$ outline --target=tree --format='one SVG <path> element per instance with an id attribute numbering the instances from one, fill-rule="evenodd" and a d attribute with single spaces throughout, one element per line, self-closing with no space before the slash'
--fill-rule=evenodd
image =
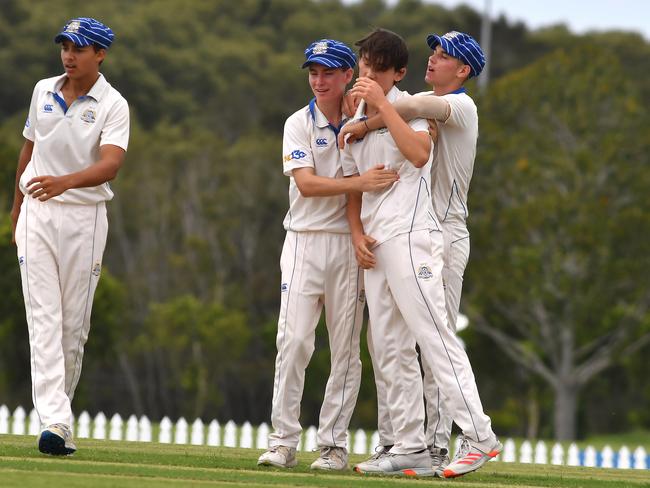
<path id="1" fill-rule="evenodd" d="M 642 285 L 650 272 L 650 241 L 639 236 L 650 236 L 650 178 L 647 170 L 649 143 L 643 134 L 649 123 L 641 78 L 625 77 L 618 50 L 599 44 L 558 51 L 496 83 L 481 104 L 481 142 L 472 192 L 472 219 L 473 253 L 466 304 L 471 302 L 470 315 L 477 329 L 490 336 L 507 355 L 551 385 L 555 399 L 555 437 L 562 440 L 575 438 L 578 394 L 592 379 L 622 358 L 636 353 L 650 342 L 650 291 Z M 640 49 L 630 43 L 629 50 Z"/>

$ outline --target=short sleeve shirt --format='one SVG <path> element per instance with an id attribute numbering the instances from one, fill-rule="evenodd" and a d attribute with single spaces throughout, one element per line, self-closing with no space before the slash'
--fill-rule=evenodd
<path id="1" fill-rule="evenodd" d="M 431 200 L 431 154 L 428 163 L 419 169 L 406 159 L 397 146 L 388 129 L 384 128 L 370 132 L 362 139 L 346 145 L 342 153 L 342 163 L 345 176 L 364 173 L 378 164 L 384 164 L 386 168 L 392 168 L 398 172 L 400 179 L 390 187 L 382 191 L 363 193 L 361 215 L 361 220 L 366 234 L 376 239 L 378 245 L 397 235 L 417 230 L 441 230 L 433 212 Z M 408 123 L 416 131 L 428 132 L 428 122 L 424 119 L 414 119 Z M 393 87 L 386 96 L 391 103 L 409 94 Z M 354 120 L 362 119 L 364 114 L 358 110 Z"/>
<path id="2" fill-rule="evenodd" d="M 26 183 L 34 177 L 44 175 L 61 176 L 84 170 L 99 160 L 101 145 L 112 144 L 127 150 L 129 135 L 129 109 L 126 100 L 100 75 L 88 94 L 75 100 L 68 108 L 60 92 L 67 75 L 41 80 L 35 86 L 23 135 L 27 139 L 34 142 L 32 157 L 20 179 L 20 188 L 23 193 L 27 192 Z M 51 199 L 62 203 L 91 204 L 112 199 L 113 195 L 108 182 L 94 187 L 70 189 Z"/>
<path id="3" fill-rule="evenodd" d="M 337 233 L 349 233 L 349 227 L 345 213 L 346 195 L 320 197 L 304 197 L 300 192 L 292 175 L 293 170 L 300 168 L 313 168 L 316 175 L 331 178 L 343 178 L 337 141 L 338 128 L 333 127 L 319 109 L 314 99 L 309 104 L 291 115 L 285 123 L 283 141 L 283 170 L 285 175 L 289 177 L 289 208 L 283 223 L 285 229 L 298 232 L 311 231 L 323 231 Z"/>
<path id="4" fill-rule="evenodd" d="M 442 96 L 450 105 L 451 110 L 449 118 L 438 126 L 438 138 L 435 159 L 435 168 L 433 174 L 433 203 L 437 216 L 442 224 L 461 230 L 467 235 L 466 222 L 469 212 L 467 201 L 476 153 L 478 134 L 478 119 L 477 108 L 473 100 L 465 92 L 449 94 Z M 455 237 L 462 237 L 462 232 Z"/>

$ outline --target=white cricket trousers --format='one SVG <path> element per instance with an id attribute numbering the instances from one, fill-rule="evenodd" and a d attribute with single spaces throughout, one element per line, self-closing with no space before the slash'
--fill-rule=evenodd
<path id="1" fill-rule="evenodd" d="M 93 296 L 98 282 L 107 234 L 107 218 L 105 202 L 89 205 L 67 204 L 50 201 L 43 202 L 25 195 L 16 228 L 16 240 L 29 335 L 33 402 L 43 427 L 59 422 L 72 427 L 71 402 L 80 376 L 85 342 L 88 337 Z"/>
<path id="2" fill-rule="evenodd" d="M 269 437 L 269 445 L 298 446 L 301 430 L 299 419 L 306 369 L 315 347 L 315 332 L 324 305 L 331 355 L 331 368 L 320 413 L 317 441 L 319 446 L 347 447 L 347 430 L 357 399 L 361 378 L 360 339 L 365 301 L 363 286 L 363 274 L 357 264 L 350 235 L 324 232 L 299 232 L 287 231 L 281 258 L 282 286 L 280 311 L 276 344 L 277 350 L 271 420 L 274 430 Z"/>
<path id="3" fill-rule="evenodd" d="M 459 312 L 464 273 L 469 259 L 470 249 L 470 241 L 469 234 L 459 238 L 448 225 L 443 224 L 442 229 L 444 243 L 442 276 L 445 295 L 445 304 L 449 327 L 456 333 L 456 324 Z M 435 381 L 435 375 L 423 360 L 422 367 L 424 372 L 423 383 L 426 403 L 427 423 L 426 437 L 428 446 L 432 446 L 449 449 L 449 442 L 451 434 L 453 420 L 440 395 L 440 390 Z M 467 234 L 466 227 L 461 234 Z"/>
<path id="4" fill-rule="evenodd" d="M 388 408 L 394 437 L 392 452 L 397 453 L 415 452 L 426 447 L 421 377 L 414 374 L 415 355 L 414 340 L 419 345 L 423 361 L 434 372 L 434 376 L 449 409 L 449 413 L 469 439 L 480 444 L 492 442 L 495 438 L 489 417 L 484 414 L 469 359 L 455 334 L 447 324 L 442 276 L 443 258 L 443 238 L 440 232 L 429 233 L 425 230 L 398 235 L 373 249 L 377 262 L 376 267 L 365 272 L 365 280 L 371 327 L 372 353 L 386 387 Z"/>

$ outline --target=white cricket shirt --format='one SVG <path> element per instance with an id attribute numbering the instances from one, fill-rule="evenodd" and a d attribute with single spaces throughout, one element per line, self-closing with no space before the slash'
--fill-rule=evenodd
<path id="1" fill-rule="evenodd" d="M 450 104 L 451 111 L 449 118 L 444 122 L 438 123 L 438 135 L 433 174 L 433 205 L 437 216 L 442 225 L 453 227 L 455 237 L 461 237 L 468 234 L 466 227 L 466 220 L 469 214 L 467 201 L 476 153 L 478 134 L 478 119 L 477 108 L 471 97 L 462 91 L 458 93 L 452 93 L 441 96 Z M 422 95 L 433 94 L 428 92 Z"/>
<path id="2" fill-rule="evenodd" d="M 378 164 L 383 164 L 388 168 L 397 169 L 400 179 L 389 188 L 378 192 L 364 192 L 362 198 L 361 220 L 366 234 L 377 240 L 377 245 L 397 235 L 417 230 L 441 230 L 433 212 L 430 192 L 431 182 L 431 154 L 427 163 L 422 168 L 417 168 L 405 158 L 398 148 L 388 129 L 384 128 L 370 132 L 362 139 L 346 145 L 342 153 L 342 161 L 344 176 L 362 174 Z M 428 132 L 428 122 L 424 119 L 414 119 L 408 123 L 416 131 Z M 386 96 L 387 100 L 392 103 L 408 94 L 393 86 Z M 353 120 L 359 120 L 363 115 L 361 105 Z"/>
<path id="3" fill-rule="evenodd" d="M 115 145 L 127 150 L 129 135 L 129 111 L 127 101 L 106 80 L 101 74 L 87 95 L 74 100 L 68 108 L 60 91 L 66 78 L 66 74 L 39 81 L 34 88 L 28 116 L 23 133 L 24 137 L 34 142 L 32 157 L 20 179 L 20 188 L 23 193 L 27 192 L 26 183 L 34 177 L 44 175 L 61 176 L 77 172 L 87 168 L 100 159 L 100 146 L 107 144 Z M 112 199 L 113 194 L 107 181 L 101 185 L 93 187 L 70 189 L 51 199 L 62 203 L 91 204 Z"/>
<path id="4" fill-rule="evenodd" d="M 293 231 L 324 231 L 336 233 L 349 233 L 349 227 L 345 213 L 346 195 L 322 197 L 303 197 L 300 192 L 292 175 L 294 169 L 308 167 L 313 168 L 316 175 L 331 178 L 343 178 L 337 141 L 338 128 L 334 128 L 322 113 L 313 99 L 308 105 L 293 114 L 285 121 L 283 141 L 283 166 L 284 174 L 290 177 L 289 190 L 289 208 L 283 223 L 285 229 Z"/>

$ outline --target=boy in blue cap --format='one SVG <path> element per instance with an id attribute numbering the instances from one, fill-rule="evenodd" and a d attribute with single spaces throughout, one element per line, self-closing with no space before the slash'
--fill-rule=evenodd
<path id="1" fill-rule="evenodd" d="M 432 86 L 433 91 L 417 94 L 420 96 L 400 99 L 393 104 L 394 109 L 406 120 L 421 117 L 436 121 L 438 125 L 432 185 L 432 199 L 434 210 L 441 224 L 444 246 L 442 275 L 445 292 L 445 304 L 449 326 L 454 332 L 458 316 L 464 271 L 469 257 L 469 234 L 466 223 L 468 212 L 467 197 L 475 159 L 478 131 L 477 107 L 464 88 L 465 81 L 480 74 L 485 64 L 485 57 L 478 43 L 468 34 L 453 31 L 443 35 L 428 35 L 427 42 L 433 51 L 428 60 L 425 81 Z M 449 442 L 453 417 L 435 380 L 435 374 L 426 361 L 421 361 L 425 373 L 424 390 L 427 407 L 427 440 L 437 476 L 455 477 L 477 469 L 485 462 L 500 452 L 500 444 L 478 446 L 477 440 L 464 435 L 459 451 L 451 464 L 449 460 Z M 385 126 L 381 116 L 375 116 L 361 123 L 347 125 L 340 133 L 340 140 L 343 146 L 345 138 L 350 142 L 365 137 L 367 131 Z M 388 400 L 379 396 L 380 411 Z M 389 425 L 382 430 L 390 431 Z"/>
<path id="2" fill-rule="evenodd" d="M 73 442 L 71 402 L 80 376 L 84 346 L 88 337 L 93 297 L 99 278 L 107 233 L 106 202 L 114 197 L 107 181 L 114 179 L 123 162 L 129 139 L 129 112 L 126 100 L 106 80 L 98 69 L 115 37 L 112 30 L 94 18 L 71 19 L 53 41 L 61 45 L 61 60 L 65 71 L 63 75 L 41 80 L 35 86 L 23 135 L 25 139 L 18 161 L 15 193 L 12 211 L 13 238 L 17 246 L 31 350 L 32 396 L 42 429 L 38 439 L 39 451 L 54 455 L 70 455 L 77 449 Z"/>
<path id="3" fill-rule="evenodd" d="M 395 172 L 376 167 L 362 177 L 343 179 L 337 140 L 338 131 L 344 122 L 341 107 L 346 86 L 352 79 L 356 58 L 351 49 L 339 40 L 323 39 L 311 44 L 305 51 L 306 59 L 302 67 L 308 69 L 309 84 L 315 97 L 308 104 L 289 117 L 284 125 L 283 148 L 283 172 L 289 179 L 289 210 L 283 224 L 287 232 L 281 256 L 281 308 L 278 323 L 276 364 L 271 418 L 274 430 L 269 437 L 269 449 L 259 457 L 258 464 L 287 468 L 297 465 L 296 450 L 301 432 L 299 417 L 305 371 L 314 349 L 315 330 L 324 306 L 331 353 L 331 369 L 320 414 L 317 440 L 321 455 L 310 468 L 326 470 L 342 470 L 347 468 L 347 429 L 355 405 L 361 378 L 361 366 L 359 346 L 365 300 L 362 275 L 356 262 L 345 212 L 347 191 L 376 191 L 391 185 L 397 178 Z"/>

